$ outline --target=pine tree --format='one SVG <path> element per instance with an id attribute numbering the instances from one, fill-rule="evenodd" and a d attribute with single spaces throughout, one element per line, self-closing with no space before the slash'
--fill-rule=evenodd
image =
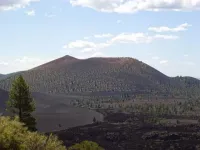
<path id="1" fill-rule="evenodd" d="M 19 117 L 20 122 L 24 123 L 25 126 L 29 128 L 28 129 L 32 131 L 36 131 L 36 121 L 34 117 L 33 117 L 31 113 L 35 110 L 35 106 L 34 101 L 29 90 L 29 87 L 21 75 L 13 82 L 9 95 L 9 99 L 7 102 L 7 110 L 12 113 L 13 116 L 16 115 Z"/>
<path id="2" fill-rule="evenodd" d="M 93 119 L 93 123 L 97 123 L 95 122 L 97 121 L 95 117 Z"/>

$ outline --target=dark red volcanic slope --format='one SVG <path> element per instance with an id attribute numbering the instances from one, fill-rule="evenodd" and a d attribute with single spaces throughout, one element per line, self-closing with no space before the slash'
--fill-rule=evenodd
<path id="1" fill-rule="evenodd" d="M 30 70 L 35 70 L 39 69 L 39 70 L 51 68 L 58 68 L 64 66 L 62 65 L 66 65 L 74 63 L 81 60 L 78 59 L 73 57 L 72 57 L 68 55 L 65 56 L 60 58 L 59 58 L 44 64 L 39 66 L 32 69 Z"/>

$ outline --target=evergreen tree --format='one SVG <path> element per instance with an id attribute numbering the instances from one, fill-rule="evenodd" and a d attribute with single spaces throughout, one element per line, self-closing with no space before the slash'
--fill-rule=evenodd
<path id="1" fill-rule="evenodd" d="M 95 117 L 93 119 L 93 123 L 96 123 L 97 121 Z"/>
<path id="2" fill-rule="evenodd" d="M 7 110 L 13 114 L 11 115 L 17 115 L 19 118 L 20 122 L 24 123 L 25 126 L 29 128 L 28 129 L 32 131 L 36 131 L 36 121 L 34 117 L 30 114 L 35 110 L 35 105 L 33 99 L 29 90 L 29 87 L 21 75 L 13 82 L 9 95 L 9 99 L 7 102 Z"/>

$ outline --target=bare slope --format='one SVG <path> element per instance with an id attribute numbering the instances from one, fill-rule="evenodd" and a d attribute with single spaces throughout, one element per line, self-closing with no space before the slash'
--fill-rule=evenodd
<path id="1" fill-rule="evenodd" d="M 89 124 L 92 123 L 94 117 L 101 121 L 103 117 L 100 113 L 84 108 L 76 108 L 70 105 L 69 102 L 71 98 L 69 98 L 65 96 L 58 96 L 39 93 L 34 93 L 32 94 L 36 103 L 36 110 L 34 113 L 34 115 L 37 120 L 37 127 L 39 131 L 46 132 L 51 132 L 55 130 L 60 130 L 81 125 Z M 8 98 L 8 92 L 5 91 L 0 89 L 0 114 L 7 115 L 9 114 L 5 111 L 5 103 Z"/>
<path id="2" fill-rule="evenodd" d="M 173 150 L 197 150 L 199 146 L 200 140 L 199 129 L 200 125 L 190 124 L 189 125 L 183 124 L 179 125 L 173 124 L 175 125 L 159 124 L 157 125 L 149 123 L 144 123 L 143 119 L 146 117 L 141 115 L 127 114 L 122 114 L 119 113 L 115 114 L 111 114 L 108 121 L 106 118 L 106 122 L 77 127 L 62 131 L 56 132 L 55 133 L 64 143 L 67 147 L 86 140 L 97 142 L 99 145 L 107 150 L 157 150 L 161 149 L 166 150 L 172 149 Z M 115 122 L 115 118 L 121 118 L 120 122 L 116 121 Z"/>
<path id="3" fill-rule="evenodd" d="M 142 62 L 132 58 L 100 58 L 78 59 L 74 58 L 70 56 L 65 56 L 25 72 L 21 73 L 31 87 L 32 91 L 37 92 L 57 94 L 61 94 L 83 92 L 100 92 L 123 91 L 147 91 L 151 90 L 151 93 L 165 93 L 169 94 L 174 93 L 183 94 L 187 92 L 190 93 L 195 89 L 195 93 L 199 93 L 199 80 L 191 78 L 183 78 L 179 77 L 175 78 L 171 78 L 165 75 L 157 70 Z M 12 81 L 17 74 L 14 75 L 5 79 L 0 81 L 0 88 L 7 90 L 9 90 Z"/>

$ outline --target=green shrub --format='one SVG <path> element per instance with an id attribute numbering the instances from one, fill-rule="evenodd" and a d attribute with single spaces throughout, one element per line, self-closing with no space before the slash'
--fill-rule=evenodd
<path id="1" fill-rule="evenodd" d="M 68 148 L 68 150 L 104 150 L 104 149 L 100 147 L 97 143 L 89 141 L 84 141 L 78 144 L 75 144 L 75 145 Z"/>
<path id="2" fill-rule="evenodd" d="M 57 137 L 52 135 L 48 136 L 43 135 L 37 132 L 31 132 L 25 127 L 23 127 L 23 124 L 19 122 L 19 120 L 20 119 L 16 118 L 14 120 L 8 117 L 0 117 L 0 149 L 7 150 L 65 150 L 67 149 L 63 146 L 61 141 L 59 141 Z"/>

